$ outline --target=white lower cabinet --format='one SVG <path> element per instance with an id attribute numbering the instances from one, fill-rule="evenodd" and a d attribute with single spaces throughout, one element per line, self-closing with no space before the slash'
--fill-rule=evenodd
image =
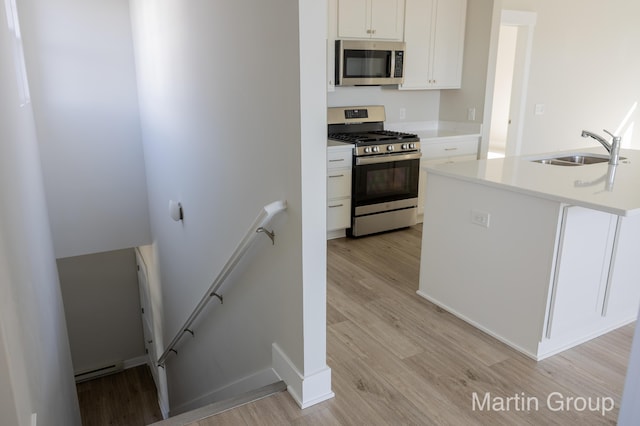
<path id="1" fill-rule="evenodd" d="M 614 214 L 552 200 L 504 185 L 488 185 L 483 182 L 458 178 L 453 174 L 430 173 L 428 177 L 422 238 L 420 280 L 418 294 L 534 359 L 541 360 L 637 320 L 640 302 L 640 214 L 620 217 Z M 474 220 L 474 210 L 488 214 L 486 226 Z"/>
<path id="2" fill-rule="evenodd" d="M 611 271 L 605 296 L 604 315 L 613 321 L 624 320 L 637 315 L 640 306 L 640 283 L 637 278 L 640 274 L 640 263 L 637 258 L 640 251 L 640 217 L 618 217 L 614 250 L 613 250 Z"/>
<path id="3" fill-rule="evenodd" d="M 327 158 L 327 239 L 336 238 L 345 236 L 345 230 L 351 226 L 351 213 L 352 157 L 353 145 L 345 144 L 338 146 L 329 146 Z"/>
<path id="4" fill-rule="evenodd" d="M 550 311 L 546 335 L 551 339 L 569 335 L 582 328 L 598 322 L 604 314 L 604 300 L 606 291 L 616 224 L 616 216 L 606 213 L 575 206 L 564 207 L 562 225 L 558 246 L 556 266 L 551 297 Z"/>
<path id="5" fill-rule="evenodd" d="M 545 333 L 541 343 L 541 353 L 552 354 L 574 344 L 606 332 L 634 320 L 637 316 L 640 303 L 640 284 L 637 280 L 640 269 L 636 254 L 640 251 L 640 217 L 622 217 L 612 214 L 576 206 L 564 207 L 557 248 L 556 260 L 549 301 Z"/>
<path id="6" fill-rule="evenodd" d="M 477 154 L 479 138 L 476 136 L 466 138 L 450 140 L 435 140 L 421 139 L 421 147 L 422 155 L 420 165 L 418 202 L 418 208 L 417 213 L 419 222 L 423 222 L 425 199 L 425 195 L 427 176 L 426 168 L 433 165 L 458 162 L 477 159 Z"/>

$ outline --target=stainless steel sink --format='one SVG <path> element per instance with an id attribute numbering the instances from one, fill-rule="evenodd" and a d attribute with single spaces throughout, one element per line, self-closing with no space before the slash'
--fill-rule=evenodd
<path id="1" fill-rule="evenodd" d="M 540 159 L 532 160 L 534 162 L 545 164 L 564 166 L 577 166 L 601 163 L 609 161 L 609 157 L 605 155 L 591 154 L 562 154 L 555 157 L 544 158 Z M 624 160 L 625 158 L 620 157 L 620 160 Z"/>

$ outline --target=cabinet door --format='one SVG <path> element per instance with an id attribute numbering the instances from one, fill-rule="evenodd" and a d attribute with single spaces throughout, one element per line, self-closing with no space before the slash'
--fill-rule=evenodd
<path id="1" fill-rule="evenodd" d="M 351 227 L 350 218 L 351 220 L 351 202 L 350 198 L 341 198 L 343 199 L 330 200 L 327 204 L 327 231 L 343 230 L 347 228 Z"/>
<path id="2" fill-rule="evenodd" d="M 338 23 L 338 38 L 370 38 L 370 10 L 371 0 L 338 0 L 338 11 L 337 15 Z"/>
<path id="3" fill-rule="evenodd" d="M 602 317 L 602 307 L 611 257 L 611 252 L 615 230 L 615 215 L 580 207 L 573 206 L 565 208 L 557 258 L 551 310 L 551 314 L 547 337 L 552 338 L 558 337 L 570 339 L 572 334 L 599 321 Z"/>
<path id="4" fill-rule="evenodd" d="M 329 169 L 327 178 L 328 182 L 327 187 L 327 197 L 329 200 L 337 198 L 350 197 L 351 193 L 352 176 L 351 169 L 339 169 L 333 170 Z"/>
<path id="5" fill-rule="evenodd" d="M 436 5 L 436 20 L 431 59 L 431 83 L 434 88 L 461 88 L 461 82 L 466 12 L 466 0 L 439 0 Z"/>
<path id="6" fill-rule="evenodd" d="M 430 72 L 429 68 L 430 64 L 431 46 L 433 27 L 432 29 L 433 20 L 432 16 L 434 7 L 435 0 L 406 0 L 405 11 L 406 13 L 404 31 L 404 40 L 406 44 L 406 53 L 404 61 L 405 70 L 404 83 L 399 87 L 402 89 L 425 89 L 429 88 Z"/>
<path id="7" fill-rule="evenodd" d="M 406 15 L 404 31 L 407 54 L 405 60 L 405 83 L 399 87 L 404 90 L 461 88 L 462 63 L 464 48 L 464 40 L 466 16 L 466 0 L 406 0 Z"/>
<path id="8" fill-rule="evenodd" d="M 606 298 L 605 315 L 614 321 L 625 321 L 637 317 L 640 299 L 640 263 L 637 256 L 640 252 L 640 216 L 618 217 L 618 225 L 614 255 Z"/>
<path id="9" fill-rule="evenodd" d="M 422 222 L 424 213 L 424 209 L 427 175 L 425 168 L 433 165 L 473 160 L 477 160 L 477 152 L 479 141 L 479 137 L 471 137 L 467 139 L 441 142 L 426 142 L 424 138 L 422 141 L 422 156 L 420 164 L 420 168 L 418 206 L 417 212 L 419 221 Z"/>
<path id="10" fill-rule="evenodd" d="M 371 16 L 370 34 L 371 38 L 390 40 L 403 40 L 404 15 L 404 0 L 371 0 L 370 16 Z"/>

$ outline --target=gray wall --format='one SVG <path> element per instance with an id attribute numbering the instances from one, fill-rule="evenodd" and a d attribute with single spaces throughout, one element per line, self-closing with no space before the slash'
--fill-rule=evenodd
<path id="1" fill-rule="evenodd" d="M 0 389 L 0 424 L 26 426 L 31 424 L 31 414 L 36 413 L 39 425 L 81 425 L 62 302 L 58 281 L 50 229 L 48 221 L 38 147 L 32 111 L 29 103 L 21 108 L 10 32 L 4 26 L 0 32 L 0 152 Z M 0 26 L 6 25 L 5 7 L 0 7 Z"/>
<path id="2" fill-rule="evenodd" d="M 299 1 L 227 0 L 223 1 L 133 0 L 132 13 L 152 229 L 161 294 L 151 294 L 152 299 L 162 299 L 163 321 L 163 340 L 168 343 L 191 312 L 263 206 L 281 198 L 288 202 L 288 211 L 276 220 L 276 246 L 262 236 L 231 279 L 234 284 L 224 290 L 224 304 L 208 310 L 196 326 L 196 339 L 187 339 L 179 348 L 179 357 L 170 356 L 166 368 L 171 408 L 184 407 L 212 390 L 271 367 L 272 344 L 276 342 L 302 374 L 316 372 L 325 366 L 326 206 L 326 108 L 323 19 L 315 20 L 319 29 L 310 24 L 312 44 L 305 61 L 300 60 Z M 174 222 L 167 213 L 169 200 L 181 201 L 184 209 L 184 222 Z M 304 1 L 308 6 L 326 10 L 326 4 Z M 303 78 L 300 70 L 313 67 Z"/>
<path id="3" fill-rule="evenodd" d="M 494 0 L 468 0 L 465 39 L 465 46 L 463 62 L 462 89 L 456 90 L 442 90 L 440 98 L 440 119 L 444 121 L 467 122 L 467 108 L 476 108 L 476 118 L 475 123 L 482 123 L 484 112 L 485 90 L 490 42 L 490 34 Z"/>
<path id="4" fill-rule="evenodd" d="M 463 86 L 461 90 L 441 91 L 440 120 L 465 121 L 467 108 L 476 106 L 478 122 L 485 116 L 484 103 L 492 8 L 537 12 L 537 19 L 534 34 L 521 154 L 547 152 L 584 147 L 594 147 L 598 144 L 580 137 L 581 129 L 589 129 L 599 132 L 604 128 L 623 134 L 623 147 L 639 149 L 640 95 L 640 57 L 636 54 L 640 39 L 640 28 L 636 22 L 640 12 L 640 3 L 623 0 L 611 0 L 603 7 L 602 2 L 594 0 L 570 0 L 559 2 L 542 2 L 534 0 L 469 0 L 465 48 Z M 534 115 L 535 104 L 545 104 L 545 115 Z"/>
<path id="5" fill-rule="evenodd" d="M 23 28 L 27 66 L 40 147 L 46 194 L 56 257 L 67 257 L 119 249 L 150 243 L 145 175 L 140 129 L 128 0 L 102 1 L 60 0 L 21 0 L 19 4 Z"/>
<path id="6" fill-rule="evenodd" d="M 386 123 L 417 122 L 423 122 L 438 121 L 441 90 L 408 90 L 404 91 L 390 88 L 372 86 L 374 87 L 336 87 L 334 92 L 329 92 L 327 96 L 329 106 L 385 105 Z M 405 108 L 406 117 L 400 120 L 400 108 Z"/>
<path id="7" fill-rule="evenodd" d="M 576 0 L 557 2 L 548 2 L 516 0 L 503 0 L 503 8 L 532 10 L 538 14 L 534 37 L 522 153 L 546 152 L 587 146 L 598 147 L 597 142 L 579 137 L 581 130 L 588 129 L 599 132 L 604 128 L 623 134 L 623 146 L 640 149 L 640 109 L 638 105 L 640 98 L 640 57 L 637 53 L 640 45 L 640 27 L 636 24 L 640 13 L 640 2 L 624 0 L 607 0 L 605 8 L 600 0 Z M 545 115 L 534 115 L 534 108 L 537 103 L 545 104 Z"/>
<path id="8" fill-rule="evenodd" d="M 145 355 L 141 321 L 140 302 L 134 249 L 123 249 L 115 251 L 58 259 L 57 264 L 64 305 L 74 369 L 76 373 L 99 368 L 114 362 L 131 360 Z"/>

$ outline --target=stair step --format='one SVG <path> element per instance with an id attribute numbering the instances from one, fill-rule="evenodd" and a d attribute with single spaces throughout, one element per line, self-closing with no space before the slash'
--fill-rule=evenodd
<path id="1" fill-rule="evenodd" d="M 215 402 L 196 409 L 159 422 L 154 423 L 148 426 L 183 426 L 223 412 L 258 400 L 286 390 L 287 386 L 283 380 L 275 383 L 244 393 L 232 398 Z"/>

